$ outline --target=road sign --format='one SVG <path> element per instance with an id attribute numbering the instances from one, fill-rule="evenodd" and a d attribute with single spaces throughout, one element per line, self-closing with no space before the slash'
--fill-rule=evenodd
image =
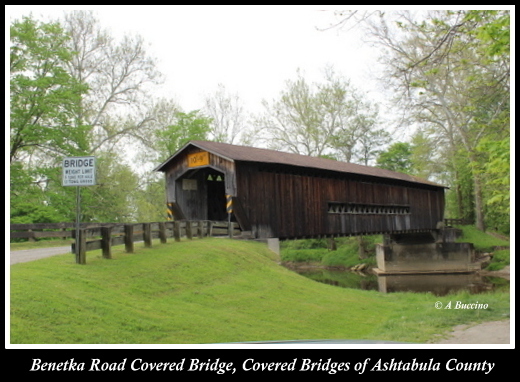
<path id="1" fill-rule="evenodd" d="M 196 152 L 198 153 L 188 154 L 188 167 L 195 167 L 209 165 L 209 152 Z"/>
<path id="2" fill-rule="evenodd" d="M 90 156 L 88 157 L 68 157 L 63 159 L 62 170 L 63 177 L 62 178 L 62 186 L 91 186 L 96 184 L 96 176 L 95 157 Z"/>

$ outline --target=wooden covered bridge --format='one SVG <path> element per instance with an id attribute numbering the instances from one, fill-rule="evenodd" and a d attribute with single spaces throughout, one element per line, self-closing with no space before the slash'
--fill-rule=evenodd
<path id="1" fill-rule="evenodd" d="M 444 186 L 401 173 L 349 163 L 264 149 L 203 141 L 191 141 L 154 170 L 165 172 L 167 201 L 176 220 L 227 220 L 229 211 L 242 230 L 247 232 L 254 238 L 275 238 L 284 239 L 379 234 L 390 234 L 394 235 L 436 231 L 443 219 L 444 207 Z"/>

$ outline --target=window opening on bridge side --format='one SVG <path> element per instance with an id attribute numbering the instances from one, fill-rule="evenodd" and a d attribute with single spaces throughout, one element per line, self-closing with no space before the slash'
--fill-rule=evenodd
<path id="1" fill-rule="evenodd" d="M 335 214 L 382 214 L 386 215 L 405 214 L 410 214 L 410 206 L 396 205 L 374 205 L 370 204 L 348 203 L 328 202 L 328 213 Z"/>

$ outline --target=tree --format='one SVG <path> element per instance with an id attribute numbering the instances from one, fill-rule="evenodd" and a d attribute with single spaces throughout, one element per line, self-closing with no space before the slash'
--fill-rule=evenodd
<path id="1" fill-rule="evenodd" d="M 483 231 L 485 227 L 484 218 L 485 204 L 483 198 L 484 181 L 480 169 L 484 159 L 477 149 L 480 140 L 491 134 L 500 137 L 508 134 L 509 96 L 509 11 L 438 11 L 416 14 L 406 12 L 363 14 L 363 20 L 374 43 L 386 52 L 382 57 L 387 69 L 385 77 L 398 96 L 399 106 L 406 109 L 410 123 L 419 123 L 426 126 L 439 144 L 437 147 L 448 148 L 446 160 L 452 162 L 447 168 L 455 169 L 455 160 L 460 154 L 464 154 L 471 170 L 476 226 Z M 359 15 L 349 14 L 349 22 Z M 460 181 L 454 176 L 455 182 Z"/>
<path id="2" fill-rule="evenodd" d="M 103 148 L 109 149 L 124 138 L 145 139 L 148 134 L 147 125 L 154 119 L 150 112 L 150 85 L 159 84 L 162 75 L 157 71 L 154 60 L 146 53 L 144 41 L 140 36 L 126 35 L 120 42 L 116 42 L 109 34 L 100 27 L 99 22 L 91 11 L 74 11 L 65 15 L 64 26 L 71 37 L 70 48 L 77 53 L 69 64 L 69 72 L 79 81 L 83 81 L 89 85 L 89 92 L 79 101 L 76 116 L 76 126 L 83 126 L 89 130 L 90 155 Z"/>
<path id="3" fill-rule="evenodd" d="M 196 110 L 188 113 L 177 111 L 173 114 L 174 120 L 173 124 L 160 128 L 155 131 L 155 148 L 161 162 L 173 154 L 184 145 L 191 140 L 204 140 L 209 132 L 211 119 Z"/>
<path id="4" fill-rule="evenodd" d="M 228 143 L 232 144 L 241 141 L 245 131 L 245 118 L 243 105 L 241 103 L 238 94 L 231 95 L 227 93 L 225 86 L 223 84 L 219 84 L 217 92 L 212 96 L 206 98 L 204 110 L 211 119 L 210 129 L 209 134 L 214 141 Z"/>
<path id="5" fill-rule="evenodd" d="M 73 60 L 73 53 L 67 46 L 68 37 L 58 23 L 42 23 L 25 17 L 20 21 L 15 21 L 10 28 L 11 39 L 10 56 L 10 162 L 28 159 L 32 155 L 37 155 L 40 162 L 44 155 L 80 154 L 86 151 L 86 131 L 80 126 L 75 126 L 74 119 L 78 103 L 87 88 L 67 72 L 67 64 Z"/>
<path id="6" fill-rule="evenodd" d="M 299 71 L 296 81 L 286 81 L 286 89 L 282 91 L 279 99 L 270 103 L 264 101 L 265 114 L 258 119 L 255 124 L 263 138 L 273 148 L 311 156 L 331 156 L 348 161 L 352 160 L 354 148 L 361 133 L 365 133 L 376 124 L 374 118 L 378 114 L 367 108 L 362 98 L 346 79 L 336 75 L 330 68 L 326 71 L 324 83 L 317 83 L 309 84 Z"/>
<path id="7" fill-rule="evenodd" d="M 83 218 L 87 221 L 122 221 L 135 219 L 136 213 L 132 201 L 140 190 L 133 171 L 118 154 L 124 151 L 122 143 L 145 141 L 150 135 L 149 125 L 155 118 L 150 111 L 149 85 L 156 83 L 159 76 L 153 61 L 146 55 L 142 38 L 127 36 L 120 42 L 116 42 L 100 28 L 91 12 L 74 12 L 65 16 L 65 29 L 57 22 L 45 24 L 28 19 L 12 24 L 11 31 L 11 209 L 13 219 L 39 220 L 44 216 L 50 219 L 74 220 L 75 190 L 69 187 L 62 187 L 59 163 L 66 156 L 95 154 L 98 159 L 98 185 L 82 189 Z M 22 203 L 30 203 L 38 214 L 29 214 Z"/>
<path id="8" fill-rule="evenodd" d="M 381 152 L 377 159 L 377 163 L 376 166 L 385 169 L 389 170 L 403 173 L 412 174 L 413 172 L 411 156 L 412 158 L 412 146 L 408 143 L 402 142 L 398 142 L 393 144 L 385 151 Z"/>
<path id="9" fill-rule="evenodd" d="M 510 202 L 510 136 L 501 140 L 483 139 L 479 144 L 478 151 L 489 157 L 482 169 L 482 175 L 486 183 L 486 188 L 485 192 L 489 221 L 490 225 L 503 232 L 509 232 Z"/>
<path id="10" fill-rule="evenodd" d="M 388 143 L 390 135 L 386 130 L 378 128 L 379 122 L 379 112 L 377 106 L 373 106 L 369 101 L 360 97 L 355 93 L 350 95 L 354 98 L 353 106 L 355 107 L 354 114 L 352 118 L 352 125 L 351 134 L 346 135 L 352 141 L 343 142 L 342 135 L 337 136 L 334 142 L 335 149 L 342 154 L 339 159 L 349 162 L 357 162 L 366 165 L 375 160 L 380 152 L 382 147 Z"/>
<path id="11" fill-rule="evenodd" d="M 77 104 L 87 89 L 85 85 L 73 78 L 67 71 L 67 66 L 75 55 L 67 46 L 68 37 L 58 23 L 42 23 L 25 16 L 21 21 L 15 20 L 10 27 L 10 207 L 11 222 L 22 223 L 59 221 L 65 217 L 47 203 L 45 192 L 48 184 L 47 174 L 48 168 L 53 166 L 57 160 L 65 155 L 81 155 L 87 151 L 87 132 L 74 124 L 74 115 L 77 110 Z"/>

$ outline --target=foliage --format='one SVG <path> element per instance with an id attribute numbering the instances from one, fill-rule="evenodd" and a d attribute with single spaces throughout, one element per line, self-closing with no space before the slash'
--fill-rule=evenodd
<path id="1" fill-rule="evenodd" d="M 143 222 L 164 221 L 167 217 L 167 213 L 165 209 L 165 181 L 163 176 L 158 179 L 155 177 L 142 175 L 140 178 L 140 188 L 143 192 L 136 193 L 132 202 L 136 210 L 135 213 L 136 214 L 135 219 L 138 222 Z"/>
<path id="2" fill-rule="evenodd" d="M 10 162 L 26 159 L 33 154 L 41 159 L 43 154 L 49 155 L 78 154 L 86 150 L 86 133 L 83 126 L 74 126 L 74 115 L 79 99 L 86 90 L 86 86 L 72 77 L 67 70 L 67 64 L 72 60 L 73 54 L 66 44 L 68 39 L 62 28 L 57 23 L 42 23 L 26 17 L 21 21 L 16 21 L 11 25 L 10 32 L 11 39 L 10 54 Z"/>
<path id="3" fill-rule="evenodd" d="M 387 150 L 380 153 L 377 159 L 377 167 L 393 171 L 405 173 L 411 174 L 412 170 L 412 160 L 411 162 L 412 150 L 410 143 L 400 142 L 396 142 L 390 146 Z"/>
<path id="4" fill-rule="evenodd" d="M 316 262 L 321 263 L 324 257 L 327 253 L 327 250 L 323 249 L 286 249 L 282 251 L 282 261 L 293 262 Z"/>
<path id="5" fill-rule="evenodd" d="M 55 223 L 63 221 L 63 216 L 58 213 L 54 207 L 34 204 L 33 202 L 26 202 L 24 203 L 18 203 L 11 209 L 10 218 L 10 222 L 13 224 L 47 223 Z"/>
<path id="6" fill-rule="evenodd" d="M 484 44 L 483 50 L 487 56 L 491 57 L 510 56 L 510 15 L 509 11 L 488 10 L 482 11 L 469 10 L 466 14 L 465 19 L 468 21 L 477 21 L 480 25 L 475 29 L 468 31 L 471 33 L 475 34 Z"/>
<path id="7" fill-rule="evenodd" d="M 406 126 L 415 125 L 431 140 L 431 148 L 442 161 L 452 188 L 471 188 L 469 194 L 473 199 L 470 203 L 461 192 L 457 191 L 458 209 L 468 215 L 473 215 L 478 228 L 484 231 L 486 218 L 491 218 L 486 200 L 494 197 L 486 194 L 488 186 L 482 170 L 486 165 L 487 157 L 478 149 L 482 140 L 500 141 L 509 135 L 509 11 L 435 11 L 419 12 L 397 11 L 383 14 L 378 17 L 367 17 L 366 24 L 370 35 L 374 37 L 374 43 L 384 50 L 382 60 L 386 67 L 387 86 L 395 91 L 397 101 L 396 105 L 406 112 Z M 459 177 L 457 173 L 462 160 L 467 163 L 462 166 L 470 171 L 469 177 Z M 471 205 L 474 212 L 468 213 L 466 206 Z"/>
<path id="8" fill-rule="evenodd" d="M 265 113 L 255 121 L 258 132 L 257 140 L 263 140 L 272 148 L 300 154 L 321 157 L 333 157 L 349 162 L 353 160 L 355 154 L 359 155 L 359 160 L 367 163 L 376 152 L 378 145 L 382 144 L 385 136 L 381 129 L 377 129 L 378 121 L 378 110 L 353 87 L 348 80 L 336 74 L 329 68 L 325 74 L 325 80 L 321 83 L 309 83 L 299 70 L 297 78 L 286 82 L 286 87 L 281 93 L 279 98 L 269 102 L 263 101 Z M 371 141 L 360 137 L 373 137 Z"/>
<path id="9" fill-rule="evenodd" d="M 500 270 L 509 265 L 510 265 L 510 251 L 508 250 L 498 250 L 500 251 L 495 251 L 493 254 L 492 260 L 488 267 L 486 269 L 489 271 L 495 271 Z"/>
<path id="10" fill-rule="evenodd" d="M 39 222 L 74 221 L 76 208 L 76 188 L 61 186 L 61 159 L 67 156 L 95 155 L 97 159 L 97 185 L 81 188 L 82 221 L 99 221 L 110 222 L 133 221 L 138 217 L 136 203 L 142 190 L 137 178 L 137 173 L 122 154 L 122 144 L 141 142 L 149 136 L 148 125 L 153 118 L 147 109 L 145 86 L 157 82 L 158 74 L 151 59 L 146 56 L 142 38 L 127 36 L 118 44 L 102 30 L 91 12 L 73 12 L 66 15 L 64 22 L 43 23 L 27 18 L 11 24 L 10 86 L 11 93 L 10 148 L 10 188 L 11 222 Z"/>
<path id="11" fill-rule="evenodd" d="M 482 172 L 487 186 L 485 191 L 488 210 L 487 216 L 488 218 L 488 225 L 502 232 L 509 233 L 510 199 L 510 139 L 509 136 L 501 140 L 493 140 L 489 138 L 485 138 L 479 143 L 478 150 L 487 156 L 487 160 L 482 167 Z"/>
<path id="12" fill-rule="evenodd" d="M 196 110 L 188 113 L 178 111 L 174 113 L 175 123 L 155 131 L 156 143 L 156 147 L 163 161 L 166 159 L 191 140 L 204 140 L 210 129 L 210 125 L 211 119 L 205 116 L 200 111 Z"/>
<path id="13" fill-rule="evenodd" d="M 205 100 L 205 106 L 204 111 L 211 117 L 210 130 L 209 134 L 214 141 L 235 144 L 246 139 L 246 126 L 245 111 L 238 94 L 228 94 L 224 85 L 219 83 L 217 92 L 212 96 L 208 96 Z"/>
<path id="14" fill-rule="evenodd" d="M 79 81 L 89 84 L 89 92 L 81 98 L 75 116 L 75 121 L 78 126 L 87 126 L 89 134 L 89 154 L 112 151 L 123 138 L 134 140 L 147 140 L 148 126 L 154 117 L 150 112 L 151 103 L 150 90 L 161 81 L 161 75 L 156 69 L 155 60 L 148 55 L 142 37 L 126 34 L 119 42 L 100 26 L 92 11 L 73 11 L 66 14 L 62 22 L 69 37 L 69 49 L 76 52 L 68 68 L 70 74 Z"/>
<path id="15" fill-rule="evenodd" d="M 492 253 L 493 256 L 489 265 L 486 269 L 490 271 L 499 270 L 510 264 L 510 249 L 495 250 L 495 248 L 506 247 L 506 248 L 510 246 L 509 240 L 498 238 L 491 234 L 483 234 L 473 226 L 460 226 L 463 232 L 462 237 L 457 241 L 464 242 L 468 242 L 472 243 L 477 251 L 488 253 Z"/>
<path id="16" fill-rule="evenodd" d="M 282 242 L 281 249 L 281 257 L 282 261 L 293 262 L 317 262 L 324 266 L 338 267 L 351 267 L 359 263 L 375 264 L 375 244 L 382 242 L 381 235 L 371 235 L 373 236 L 335 238 L 337 250 L 329 250 L 327 240 L 323 239 L 313 239 L 286 241 Z M 364 249 L 368 254 L 367 258 L 360 259 L 360 246 L 363 245 Z"/>

